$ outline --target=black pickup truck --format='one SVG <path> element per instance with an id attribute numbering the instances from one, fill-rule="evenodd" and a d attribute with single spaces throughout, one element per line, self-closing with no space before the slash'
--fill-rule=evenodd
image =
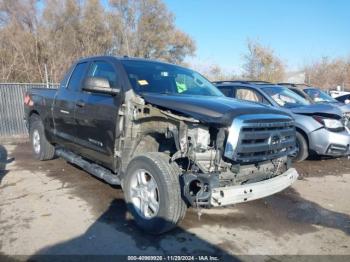
<path id="1" fill-rule="evenodd" d="M 40 160 L 49 160 L 56 156 L 61 157 L 109 183 L 122 186 L 127 205 L 136 222 L 142 229 L 155 234 L 171 230 L 185 215 L 186 209 L 191 206 L 208 208 L 229 205 L 261 198 L 276 193 L 290 186 L 296 179 L 298 175 L 295 169 L 290 168 L 290 157 L 295 151 L 295 131 L 294 120 L 286 113 L 264 105 L 227 98 L 206 79 L 194 71 L 175 65 L 142 59 L 103 56 L 87 58 L 77 61 L 67 72 L 58 90 L 42 89 L 32 89 L 25 96 L 25 117 L 29 131 L 35 157 Z"/>

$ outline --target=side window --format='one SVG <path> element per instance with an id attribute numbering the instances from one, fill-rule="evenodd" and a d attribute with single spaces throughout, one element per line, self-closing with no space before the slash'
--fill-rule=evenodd
<path id="1" fill-rule="evenodd" d="M 85 62 L 83 63 L 81 63 L 77 64 L 69 80 L 69 82 L 67 88 L 72 91 L 78 91 L 80 88 L 81 82 L 83 78 L 87 67 L 87 63 Z"/>
<path id="2" fill-rule="evenodd" d="M 273 105 L 264 97 L 262 97 L 262 99 L 261 103 L 265 104 L 266 105 L 271 105 L 269 106 Z"/>
<path id="3" fill-rule="evenodd" d="M 72 65 L 66 72 L 63 78 L 60 83 L 60 87 L 66 88 L 68 84 L 68 82 L 70 78 L 72 71 L 74 68 Z"/>
<path id="4" fill-rule="evenodd" d="M 253 90 L 245 88 L 237 88 L 236 91 L 236 96 L 235 98 L 243 100 L 246 100 L 256 102 L 263 103 L 263 99 L 262 96 Z"/>
<path id="5" fill-rule="evenodd" d="M 219 86 L 218 88 L 225 96 L 232 97 L 232 87 L 227 87 Z"/>
<path id="6" fill-rule="evenodd" d="M 304 99 L 308 99 L 306 95 L 301 91 L 297 89 L 289 89 L 298 95 L 304 98 Z"/>
<path id="7" fill-rule="evenodd" d="M 108 80 L 111 88 L 117 88 L 117 75 L 115 70 L 112 65 L 106 62 L 100 61 L 95 61 L 97 62 L 92 63 L 88 75 L 88 77 L 95 77 L 104 78 Z"/>

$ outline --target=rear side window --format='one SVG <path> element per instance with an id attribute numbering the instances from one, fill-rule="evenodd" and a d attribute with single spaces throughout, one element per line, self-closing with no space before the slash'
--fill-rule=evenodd
<path id="1" fill-rule="evenodd" d="M 108 80 L 110 85 L 110 87 L 115 88 L 117 87 L 117 75 L 115 70 L 112 65 L 106 62 L 100 61 L 95 61 L 91 66 L 88 75 L 88 77 L 95 77 L 104 78 Z"/>
<path id="2" fill-rule="evenodd" d="M 238 88 L 236 91 L 236 98 L 238 99 L 251 101 L 256 102 L 262 102 L 262 98 L 261 95 L 250 89 L 242 88 Z"/>
<path id="3" fill-rule="evenodd" d="M 228 97 L 232 97 L 232 87 L 226 87 L 220 86 L 218 87 L 221 92 L 226 96 Z"/>
<path id="4" fill-rule="evenodd" d="M 84 75 L 87 68 L 87 63 L 85 62 L 83 63 L 81 63 L 77 64 L 70 78 L 67 88 L 72 91 L 78 91 L 80 88 L 82 79 L 84 78 Z"/>

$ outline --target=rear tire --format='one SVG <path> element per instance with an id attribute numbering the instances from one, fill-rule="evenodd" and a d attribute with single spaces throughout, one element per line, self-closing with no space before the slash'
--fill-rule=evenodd
<path id="1" fill-rule="evenodd" d="M 293 158 L 293 162 L 300 162 L 306 159 L 309 155 L 308 143 L 307 142 L 305 138 L 301 133 L 297 132 L 296 133 L 296 142 L 298 150 L 295 157 Z"/>
<path id="2" fill-rule="evenodd" d="M 55 154 L 55 150 L 54 146 L 50 144 L 46 138 L 43 124 L 39 116 L 37 115 L 32 115 L 30 119 L 30 128 L 29 130 L 30 140 L 32 144 L 33 153 L 35 158 L 39 160 L 48 160 L 53 159 Z"/>
<path id="3" fill-rule="evenodd" d="M 151 153 L 143 154 L 135 157 L 128 166 L 125 179 L 123 184 L 123 188 L 127 205 L 129 210 L 138 226 L 143 230 L 153 234 L 160 234 L 170 230 L 176 227 L 177 223 L 183 219 L 186 213 L 187 207 L 181 196 L 180 182 L 179 177 L 181 173 L 177 165 L 169 162 L 170 158 L 164 153 L 153 152 Z M 156 187 L 157 189 L 152 191 L 150 188 Z M 153 203 L 149 205 L 146 203 Z"/>

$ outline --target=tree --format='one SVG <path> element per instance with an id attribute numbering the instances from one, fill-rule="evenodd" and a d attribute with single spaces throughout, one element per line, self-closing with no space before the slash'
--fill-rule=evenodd
<path id="1" fill-rule="evenodd" d="M 238 79 L 237 75 L 233 72 L 229 72 L 218 65 L 214 63 L 213 64 L 205 65 L 191 65 L 191 67 L 195 69 L 208 79 L 211 81 L 216 81 L 233 80 Z"/>
<path id="2" fill-rule="evenodd" d="M 182 63 L 186 56 L 194 54 L 195 48 L 194 42 L 190 37 L 175 26 L 173 14 L 169 11 L 161 0 L 111 0 L 105 9 L 100 0 L 46 0 L 41 2 L 42 6 L 38 6 L 38 0 L 0 0 L 0 81 L 33 82 L 45 82 L 44 66 L 47 65 L 51 82 L 58 82 L 71 63 L 81 57 L 106 54 L 135 56 L 163 60 L 176 63 Z"/>
<path id="3" fill-rule="evenodd" d="M 274 82 L 281 81 L 283 80 L 285 73 L 285 68 L 280 58 L 277 57 L 272 49 L 263 45 L 256 41 L 248 40 L 247 46 L 248 50 L 248 53 L 244 55 L 245 62 L 243 66 L 244 72 L 242 76 L 250 80 L 258 80 Z"/>
<path id="4" fill-rule="evenodd" d="M 87 0 L 84 6 L 82 11 L 81 26 L 81 35 L 82 51 L 81 49 L 82 56 L 88 56 L 95 55 L 108 54 L 110 50 L 112 43 L 112 33 L 109 29 L 108 24 L 104 18 L 105 12 L 99 0 Z"/>
<path id="5" fill-rule="evenodd" d="M 116 52 L 127 55 L 146 58 L 159 59 L 174 63 L 181 63 L 187 55 L 194 55 L 195 47 L 194 42 L 188 35 L 176 28 L 174 21 L 174 15 L 168 11 L 165 5 L 161 0 L 112 0 L 111 3 L 114 12 L 111 16 L 114 21 L 114 27 L 121 33 L 115 36 L 120 45 Z"/>
<path id="6" fill-rule="evenodd" d="M 77 0 L 47 0 L 43 13 L 42 24 L 42 29 L 46 45 L 46 50 L 47 64 L 51 81 L 58 82 L 69 66 L 72 62 L 81 56 L 82 42 L 83 44 L 81 26 L 81 6 Z"/>
<path id="7" fill-rule="evenodd" d="M 2 0 L 0 3 L 0 52 L 1 56 L 0 60 L 1 72 L 1 78 L 5 81 L 9 81 L 15 78 L 18 81 L 31 81 L 33 74 L 37 75 L 40 79 L 43 75 L 42 69 L 39 65 L 42 61 L 41 51 L 42 49 L 42 40 L 40 34 L 38 34 L 39 21 L 38 20 L 38 11 L 35 0 L 16 0 L 10 1 Z"/>
<path id="8" fill-rule="evenodd" d="M 341 58 L 331 59 L 327 57 L 324 57 L 319 60 L 308 65 L 306 65 L 304 69 L 306 77 L 306 82 L 311 85 L 326 89 L 333 87 L 339 86 L 348 87 L 350 86 L 350 59 Z"/>

